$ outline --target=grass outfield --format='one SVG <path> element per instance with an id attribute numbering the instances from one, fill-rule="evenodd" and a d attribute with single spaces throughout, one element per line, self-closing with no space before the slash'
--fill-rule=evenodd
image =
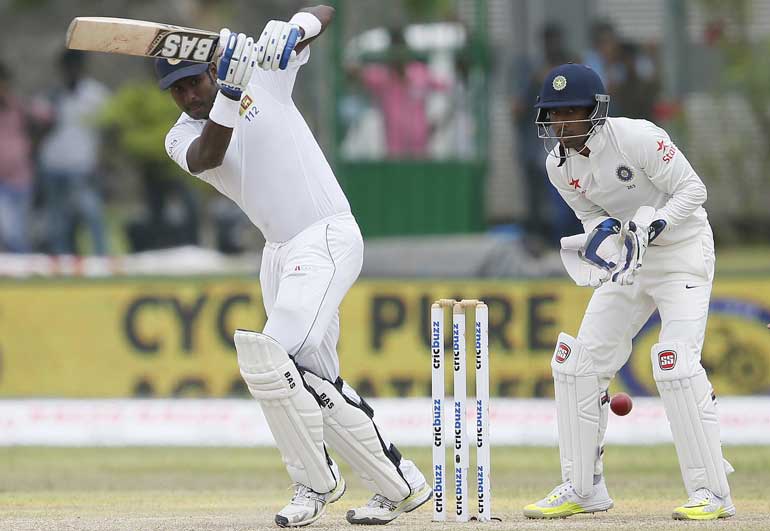
<path id="1" fill-rule="evenodd" d="M 241 530 L 274 529 L 273 515 L 290 497 L 289 483 L 276 450 L 231 448 L 15 448 L 0 448 L 0 529 L 27 530 L 82 530 Z M 470 528 L 502 529 L 720 529 L 741 530 L 770 529 L 770 447 L 728 447 L 725 453 L 738 471 L 730 477 L 738 516 L 719 522 L 676 522 L 670 519 L 671 510 L 685 499 L 673 446 L 608 448 L 606 460 L 608 484 L 616 509 L 595 515 L 585 515 L 549 522 L 526 520 L 520 513 L 521 506 L 545 495 L 558 481 L 558 451 L 554 448 L 494 448 L 492 458 L 493 513 L 503 521 L 487 524 L 470 523 Z M 350 488 L 340 502 L 330 507 L 326 515 L 309 529 L 351 529 L 343 517 L 347 507 L 364 503 L 369 496 L 343 464 Z M 427 505 L 413 513 L 403 516 L 387 527 L 392 530 L 449 529 L 469 529 L 469 525 L 430 523 L 431 508 Z M 405 449 L 424 471 L 430 468 L 429 448 Z"/>

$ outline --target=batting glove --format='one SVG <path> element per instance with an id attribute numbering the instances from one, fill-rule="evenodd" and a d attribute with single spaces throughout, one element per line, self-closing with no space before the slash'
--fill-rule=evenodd
<path id="1" fill-rule="evenodd" d="M 257 63 L 263 70 L 285 70 L 292 56 L 295 55 L 294 49 L 301 39 L 301 30 L 299 26 L 291 23 L 276 20 L 272 20 L 267 23 L 257 43 Z"/>
<path id="2" fill-rule="evenodd" d="M 217 74 L 220 91 L 226 96 L 234 100 L 240 100 L 243 91 L 248 85 L 256 65 L 257 49 L 253 38 L 242 33 L 234 34 L 225 28 L 220 31 L 220 43 L 224 43 L 222 55 L 218 64 Z"/>

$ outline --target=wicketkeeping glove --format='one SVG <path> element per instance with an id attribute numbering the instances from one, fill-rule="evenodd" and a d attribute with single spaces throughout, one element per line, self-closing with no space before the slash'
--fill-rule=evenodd
<path id="1" fill-rule="evenodd" d="M 613 272 L 616 267 L 620 252 L 619 247 L 619 237 L 621 230 L 621 222 L 614 218 L 608 218 L 596 226 L 585 238 L 577 253 L 578 258 L 590 267 L 584 271 L 578 280 L 568 267 L 568 272 L 579 285 L 588 285 L 595 288 L 599 287 L 611 278 Z M 562 239 L 562 246 L 564 249 L 564 239 Z M 565 257 L 562 252 L 563 262 Z"/>
<path id="2" fill-rule="evenodd" d="M 633 285 L 636 272 L 642 267 L 648 245 L 662 232 L 666 225 L 665 220 L 660 219 L 654 220 L 657 211 L 654 207 L 643 206 L 638 209 L 633 218 L 626 223 L 623 229 L 624 239 L 624 263 L 620 270 L 613 274 L 612 281 L 624 285 Z"/>

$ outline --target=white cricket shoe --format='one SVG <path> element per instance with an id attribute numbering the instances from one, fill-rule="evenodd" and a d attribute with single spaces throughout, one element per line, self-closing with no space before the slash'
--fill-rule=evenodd
<path id="1" fill-rule="evenodd" d="M 723 498 L 718 496 L 706 488 L 702 488 L 695 491 L 689 498 L 687 503 L 675 509 L 672 515 L 673 519 L 682 520 L 712 520 L 734 516 L 736 511 L 729 494 Z"/>
<path id="2" fill-rule="evenodd" d="M 314 491 L 305 485 L 301 484 L 295 484 L 295 492 L 289 504 L 288 504 L 275 515 L 275 523 L 280 527 L 299 527 L 307 525 L 315 521 L 323 515 L 327 504 L 333 503 L 340 499 L 346 490 L 346 484 L 344 478 L 339 477 L 337 485 L 333 491 L 323 494 Z"/>
<path id="3" fill-rule="evenodd" d="M 371 525 L 380 525 L 389 523 L 403 513 L 407 513 L 416 509 L 432 498 L 432 488 L 424 482 L 419 488 L 415 489 L 413 493 L 402 501 L 393 501 L 379 494 L 375 494 L 368 502 L 365 506 L 349 510 L 346 515 L 347 521 L 352 524 Z"/>
<path id="4" fill-rule="evenodd" d="M 557 486 L 544 498 L 523 508 L 523 515 L 529 518 L 564 518 L 576 514 L 606 511 L 613 507 L 613 501 L 609 496 L 603 476 L 599 482 L 595 484 L 593 494 L 588 497 L 581 497 L 577 495 L 572 484 L 569 480 Z"/>

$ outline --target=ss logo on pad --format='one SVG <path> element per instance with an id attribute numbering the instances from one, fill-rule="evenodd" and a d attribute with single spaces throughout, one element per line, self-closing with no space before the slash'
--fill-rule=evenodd
<path id="1" fill-rule="evenodd" d="M 563 363 L 567 360 L 571 353 L 571 350 L 569 346 L 562 342 L 561 341 L 558 345 L 555 356 L 555 360 L 559 363 Z"/>
<path id="2" fill-rule="evenodd" d="M 658 354 L 659 366 L 661 370 L 671 370 L 675 367 L 676 361 L 676 351 L 667 350 L 661 352 Z"/>

